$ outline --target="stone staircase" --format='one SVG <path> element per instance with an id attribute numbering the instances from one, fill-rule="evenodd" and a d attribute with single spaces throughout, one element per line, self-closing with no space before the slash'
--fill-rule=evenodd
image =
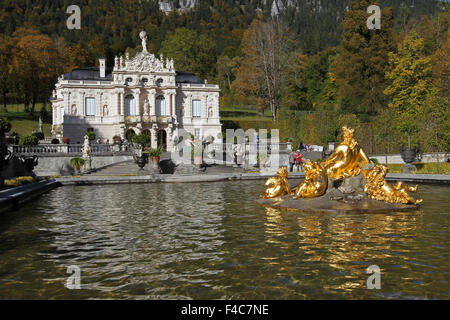
<path id="1" fill-rule="evenodd" d="M 148 163 L 141 171 L 133 159 L 129 161 L 122 162 L 101 168 L 91 173 L 88 175 L 95 176 L 135 176 L 148 175 L 154 172 L 150 169 Z M 166 152 L 161 155 L 160 160 L 169 159 L 171 158 L 171 152 Z M 151 159 L 148 160 L 151 162 Z"/>
<path id="2" fill-rule="evenodd" d="M 127 161 L 112 165 L 102 168 L 90 173 L 89 175 L 94 176 L 111 176 L 142 175 L 148 175 L 149 173 L 147 169 L 147 165 L 142 171 L 133 160 Z"/>

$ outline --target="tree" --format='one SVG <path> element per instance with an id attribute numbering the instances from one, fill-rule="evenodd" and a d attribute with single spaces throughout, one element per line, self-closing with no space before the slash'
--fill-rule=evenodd
<path id="1" fill-rule="evenodd" d="M 367 0 L 350 0 L 350 10 L 346 13 L 345 18 L 341 26 L 343 31 L 341 52 L 336 62 L 336 81 L 338 88 L 338 92 L 341 99 L 341 108 L 343 112 L 350 113 L 366 113 L 372 115 L 376 115 L 378 111 L 384 107 L 386 98 L 383 92 L 385 85 L 385 80 L 384 75 L 388 67 L 388 53 L 395 49 L 392 33 L 393 21 L 393 13 L 391 8 L 384 8 L 382 11 L 380 30 L 369 30 L 367 26 L 367 18 L 369 17 L 365 10 L 373 3 Z"/>
<path id="2" fill-rule="evenodd" d="M 244 56 L 241 66 L 239 67 L 233 87 L 241 96 L 250 95 L 254 97 L 256 101 L 261 100 L 265 106 L 269 106 L 272 114 L 272 119 L 275 123 L 281 100 L 281 90 L 282 72 L 286 57 L 288 39 L 286 30 L 281 21 L 277 20 L 272 20 L 265 22 L 255 19 L 244 35 L 242 45 Z"/>
<path id="3" fill-rule="evenodd" d="M 408 113 L 412 115 L 418 115 L 428 94 L 433 90 L 433 79 L 431 58 L 425 55 L 424 39 L 419 37 L 416 32 L 412 32 L 411 35 L 407 36 L 398 48 L 398 53 L 389 53 L 389 60 L 391 67 L 386 76 L 390 84 L 384 91 L 391 99 L 389 106 L 401 113 Z"/>
<path id="4" fill-rule="evenodd" d="M 11 76 L 11 57 L 13 45 L 13 40 L 9 37 L 4 36 L 0 38 L 0 88 L 3 105 L 4 111 L 7 112 L 7 95 L 10 89 L 9 83 Z"/>
<path id="5" fill-rule="evenodd" d="M 216 60 L 216 54 L 214 41 L 205 34 L 201 34 L 200 36 L 193 30 L 185 28 L 177 28 L 173 33 L 169 34 L 168 38 L 162 43 L 162 47 L 160 53 L 167 57 L 174 59 L 175 69 L 192 72 L 203 78 L 208 78 L 213 79 L 215 74 Z"/>
<path id="6" fill-rule="evenodd" d="M 60 59 L 57 49 L 53 41 L 47 36 L 41 34 L 37 31 L 32 29 L 20 29 L 13 34 L 16 42 L 13 52 L 12 65 L 15 80 L 19 85 L 19 89 L 24 101 L 27 110 L 30 103 L 32 104 L 30 112 L 33 113 L 37 102 L 41 100 L 45 101 L 50 97 L 53 86 L 57 78 L 62 73 L 62 67 L 58 62 Z"/>

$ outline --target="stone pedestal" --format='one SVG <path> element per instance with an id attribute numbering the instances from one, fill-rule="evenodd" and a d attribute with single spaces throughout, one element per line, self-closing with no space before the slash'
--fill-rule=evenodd
<path id="1" fill-rule="evenodd" d="M 83 159 L 85 162 L 83 166 L 82 171 L 84 173 L 91 171 L 92 168 L 91 165 L 92 160 L 90 156 L 86 157 L 83 157 Z"/>
<path id="2" fill-rule="evenodd" d="M 417 171 L 417 167 L 414 165 L 410 163 L 408 163 L 402 166 L 402 173 L 408 174 L 412 173 L 416 173 Z"/>

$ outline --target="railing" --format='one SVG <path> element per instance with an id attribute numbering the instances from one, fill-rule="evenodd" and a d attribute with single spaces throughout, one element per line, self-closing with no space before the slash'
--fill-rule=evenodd
<path id="1" fill-rule="evenodd" d="M 24 155 L 29 155 L 31 154 L 40 156 L 53 155 L 81 155 L 83 151 L 83 144 L 41 144 L 36 146 L 31 146 L 9 145 L 8 148 L 13 154 Z M 133 146 L 130 144 L 117 145 L 103 144 L 91 144 L 91 154 L 96 155 L 105 155 L 122 154 L 120 155 L 132 154 L 134 150 Z"/>
<path id="2" fill-rule="evenodd" d="M 236 144 L 225 143 L 221 144 L 213 144 L 212 147 L 215 151 L 220 152 L 218 151 L 227 152 L 234 152 L 235 148 L 240 149 L 241 153 L 244 149 L 246 153 L 255 154 L 259 152 L 271 153 L 276 152 L 287 153 L 291 151 L 291 144 L 287 143 L 281 143 L 275 144 L 267 143 L 252 143 Z"/>

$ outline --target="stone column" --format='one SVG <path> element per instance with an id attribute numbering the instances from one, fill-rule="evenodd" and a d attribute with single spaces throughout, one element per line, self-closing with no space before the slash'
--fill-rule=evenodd
<path id="1" fill-rule="evenodd" d="M 151 89 L 153 90 L 150 90 L 149 98 L 150 110 L 150 116 L 155 116 L 156 114 L 156 93 L 155 89 Z"/>
<path id="2" fill-rule="evenodd" d="M 120 115 L 120 92 L 116 91 L 115 92 L 116 96 L 115 97 L 115 115 Z"/>
<path id="3" fill-rule="evenodd" d="M 171 96 L 171 114 L 174 119 L 177 119 L 175 101 L 175 93 L 172 93 Z"/>
<path id="4" fill-rule="evenodd" d="M 157 146 L 157 130 L 158 128 L 156 124 L 154 124 L 150 130 L 151 134 L 151 148 L 156 148 Z"/>
<path id="5" fill-rule="evenodd" d="M 173 149 L 173 140 L 172 142 L 173 129 L 172 124 L 169 124 L 168 128 L 164 130 L 166 131 L 166 132 L 167 142 L 166 140 L 167 147 L 167 151 L 172 151 Z"/>
<path id="6" fill-rule="evenodd" d="M 135 109 L 136 107 L 135 114 L 137 116 L 141 116 L 140 103 L 140 89 L 138 89 L 134 92 L 135 100 Z"/>
<path id="7" fill-rule="evenodd" d="M 86 93 L 84 91 L 81 95 L 81 99 L 82 99 L 81 103 L 82 111 L 81 109 L 81 114 L 82 116 L 86 116 L 86 104 L 85 106 L 86 101 L 85 97 Z"/>

